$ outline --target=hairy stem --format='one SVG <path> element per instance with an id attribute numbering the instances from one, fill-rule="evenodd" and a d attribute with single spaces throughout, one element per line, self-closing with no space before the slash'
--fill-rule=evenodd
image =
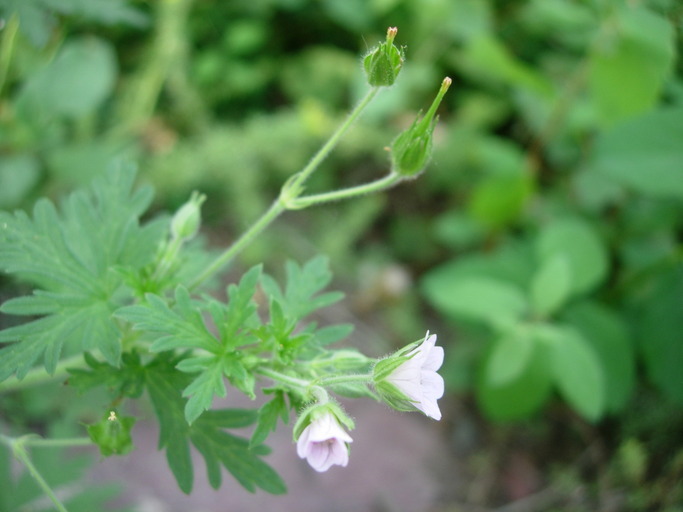
<path id="1" fill-rule="evenodd" d="M 32 477 L 43 491 L 53 503 L 58 512 L 69 512 L 58 498 L 52 489 L 32 462 L 28 452 L 25 447 L 28 444 L 33 444 L 36 442 L 29 436 L 18 438 L 11 438 L 0 434 L 0 442 L 10 447 L 16 459 L 23 463 Z"/>
<path id="2" fill-rule="evenodd" d="M 296 199 L 303 190 L 303 184 L 318 167 L 340 140 L 343 135 L 359 117 L 362 112 L 374 98 L 380 89 L 376 87 L 370 89 L 345 120 L 300 172 L 292 177 L 283 189 L 283 193 L 258 220 L 199 274 L 188 286 L 191 290 L 196 288 L 209 278 L 224 268 L 238 254 L 247 246 L 286 209 L 288 202 Z M 289 193 L 289 197 L 284 197 L 285 190 Z"/>
<path id="3" fill-rule="evenodd" d="M 52 374 L 47 373 L 45 369 L 41 367 L 37 367 L 29 371 L 22 380 L 12 377 L 0 383 L 0 393 L 12 391 L 61 379 L 68 377 L 68 373 L 67 368 L 82 368 L 86 366 L 82 353 L 60 361 Z"/>

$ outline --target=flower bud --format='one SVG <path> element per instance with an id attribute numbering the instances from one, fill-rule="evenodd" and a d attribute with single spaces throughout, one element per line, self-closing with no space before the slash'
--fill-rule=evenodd
<path id="1" fill-rule="evenodd" d="M 423 341 L 411 344 L 389 357 L 378 361 L 373 370 L 373 385 L 380 396 L 389 406 L 402 411 L 419 410 L 433 419 L 440 420 L 441 413 L 436 401 L 444 395 L 444 380 L 437 372 L 443 363 L 444 353 L 443 348 L 436 345 L 436 335 L 430 335 L 428 331 Z"/>
<path id="2" fill-rule="evenodd" d="M 201 204 L 205 201 L 206 196 L 195 191 L 190 198 L 174 215 L 171 222 L 171 232 L 174 239 L 191 240 L 197 233 L 201 223 L 201 214 L 200 210 Z"/>
<path id="3" fill-rule="evenodd" d="M 135 423 L 136 419 L 128 416 L 120 417 L 113 411 L 109 411 L 99 422 L 91 425 L 87 425 L 87 432 L 92 441 L 98 445 L 103 456 L 122 455 L 129 453 L 134 448 L 130 432 Z"/>
<path id="4" fill-rule="evenodd" d="M 391 148 L 392 171 L 404 177 L 415 177 L 423 171 L 431 156 L 433 132 L 438 118 L 435 118 L 435 113 L 442 99 L 452 82 L 447 76 L 443 81 L 440 89 L 435 99 L 424 117 L 418 116 L 409 128 L 397 136 L 393 142 Z"/>
<path id="5" fill-rule="evenodd" d="M 397 28 L 391 26 L 387 32 L 386 42 L 382 43 L 365 56 L 363 60 L 363 65 L 367 76 L 368 82 L 371 86 L 389 86 L 393 85 L 399 73 L 404 61 L 404 52 L 393 44 L 394 39 L 397 33 Z"/>

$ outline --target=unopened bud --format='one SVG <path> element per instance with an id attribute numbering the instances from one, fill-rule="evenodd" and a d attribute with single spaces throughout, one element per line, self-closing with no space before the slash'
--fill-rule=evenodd
<path id="1" fill-rule="evenodd" d="M 397 27 L 390 27 L 387 32 L 387 36 L 386 41 L 378 46 L 364 57 L 363 64 L 367 75 L 368 83 L 372 86 L 389 86 L 393 85 L 399 73 L 404 61 L 404 52 L 393 44 L 394 39 L 397 33 Z"/>
<path id="2" fill-rule="evenodd" d="M 391 147 L 392 171 L 404 177 L 415 177 L 424 170 L 431 156 L 433 133 L 438 118 L 434 116 L 442 99 L 452 82 L 447 76 L 443 81 L 439 92 L 424 117 L 418 116 L 409 128 L 397 136 Z"/>
<path id="3" fill-rule="evenodd" d="M 190 198 L 174 215 L 171 222 L 171 230 L 172 236 L 176 239 L 189 240 L 196 236 L 201 223 L 201 204 L 205 201 L 206 196 L 195 191 Z"/>

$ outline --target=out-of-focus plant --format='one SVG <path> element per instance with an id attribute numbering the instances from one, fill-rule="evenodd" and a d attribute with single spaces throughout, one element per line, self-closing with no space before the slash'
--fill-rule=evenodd
<path id="1" fill-rule="evenodd" d="M 444 199 L 455 206 L 436 219 L 435 232 L 443 244 L 456 251 L 453 259 L 427 272 L 421 282 L 424 295 L 436 309 L 453 319 L 462 336 L 462 357 L 454 356 L 448 367 L 454 383 L 473 387 L 484 412 L 497 419 L 527 418 L 541 408 L 556 391 L 584 418 L 594 421 L 627 408 L 642 367 L 646 381 L 656 387 L 667 399 L 683 405 L 683 375 L 676 368 L 683 359 L 681 338 L 683 293 L 680 229 L 683 224 L 683 103 L 680 67 L 680 6 L 673 2 L 574 2 L 556 0 L 523 2 L 510 9 L 503 21 L 488 2 L 469 2 L 490 8 L 481 12 L 481 24 L 463 34 L 452 64 L 479 90 L 463 97 L 460 124 L 451 131 L 437 156 L 436 180 L 452 187 Z M 456 164 L 469 181 L 448 172 Z M 504 129 L 506 140 L 495 133 Z"/>

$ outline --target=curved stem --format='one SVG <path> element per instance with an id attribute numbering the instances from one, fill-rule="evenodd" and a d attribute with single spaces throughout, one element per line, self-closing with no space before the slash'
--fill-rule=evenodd
<path id="1" fill-rule="evenodd" d="M 402 180 L 401 176 L 393 172 L 383 178 L 369 183 L 348 188 L 324 193 L 295 198 L 286 203 L 287 209 L 302 209 L 317 204 L 356 197 L 384 190 L 397 184 Z"/>
<path id="2" fill-rule="evenodd" d="M 328 140 L 318 151 L 299 174 L 294 179 L 293 185 L 302 185 L 318 167 L 340 140 L 342 136 L 358 118 L 362 112 L 376 96 L 380 89 L 379 87 L 372 87 L 366 94 Z"/>
<path id="3" fill-rule="evenodd" d="M 254 371 L 275 381 L 305 392 L 310 388 L 313 383 L 312 381 L 298 378 L 287 375 L 270 368 L 258 367 Z"/>
<path id="4" fill-rule="evenodd" d="M 224 267 L 286 209 L 286 203 L 297 198 L 303 189 L 303 184 L 318 167 L 340 140 L 342 136 L 351 126 L 376 95 L 380 88 L 376 87 L 371 89 L 357 105 L 346 119 L 306 165 L 302 171 L 292 177 L 283 189 L 290 193 L 292 197 L 283 197 L 282 192 L 280 198 L 274 202 L 264 214 L 228 248 L 223 252 L 196 277 L 189 285 L 190 290 L 194 289 Z"/>
<path id="5" fill-rule="evenodd" d="M 31 437 L 24 437 L 16 439 L 5 436 L 0 434 L 0 441 L 8 445 L 11 449 L 15 457 L 25 465 L 29 473 L 52 502 L 59 512 L 69 512 L 57 497 L 52 489 L 32 462 L 25 445 L 30 443 Z"/>
<path id="6" fill-rule="evenodd" d="M 268 210 L 246 231 L 229 247 L 222 253 L 210 264 L 189 284 L 188 288 L 192 290 L 199 286 L 206 280 L 225 266 L 238 254 L 256 238 L 264 229 L 280 215 L 285 209 L 279 200 L 274 202 Z"/>

